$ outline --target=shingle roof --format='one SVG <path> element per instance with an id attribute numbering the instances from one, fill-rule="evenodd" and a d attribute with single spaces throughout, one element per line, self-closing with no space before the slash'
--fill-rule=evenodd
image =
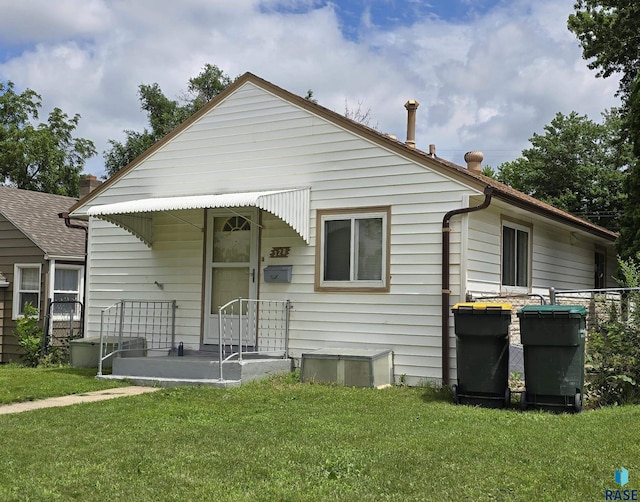
<path id="1" fill-rule="evenodd" d="M 58 213 L 65 212 L 78 200 L 70 197 L 30 191 L 0 185 L 0 213 L 10 221 L 31 240 L 46 254 L 54 256 L 83 256 L 85 233 L 81 230 L 66 227 L 64 220 L 58 217 Z"/>

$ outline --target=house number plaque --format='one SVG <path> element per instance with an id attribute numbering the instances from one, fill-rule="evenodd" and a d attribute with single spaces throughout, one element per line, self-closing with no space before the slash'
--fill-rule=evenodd
<path id="1" fill-rule="evenodd" d="M 290 251 L 291 247 L 272 247 L 269 257 L 272 258 L 285 258 L 289 256 Z"/>

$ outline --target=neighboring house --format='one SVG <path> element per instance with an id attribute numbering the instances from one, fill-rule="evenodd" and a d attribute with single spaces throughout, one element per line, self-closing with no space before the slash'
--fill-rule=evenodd
<path id="1" fill-rule="evenodd" d="M 0 363 L 19 359 L 19 349 L 14 333 L 17 319 L 22 315 L 25 303 L 29 303 L 38 308 L 41 325 L 43 324 L 49 299 L 68 299 L 82 301 L 85 254 L 85 231 L 67 227 L 64 220 L 58 217 L 58 213 L 65 212 L 78 200 L 69 197 L 0 186 L 0 270 L 3 276 L 0 280 L 1 329 L 0 334 Z"/>
<path id="2" fill-rule="evenodd" d="M 413 109 L 409 101 L 409 137 L 406 144 L 358 123 L 246 73 L 203 109 L 72 208 L 72 214 L 90 221 L 86 336 L 99 335 L 101 310 L 122 299 L 177 300 L 176 339 L 194 350 L 216 341 L 217 306 L 238 297 L 292 301 L 289 337 L 291 355 L 297 363 L 302 354 L 320 348 L 393 349 L 395 376 L 413 385 L 427 379 L 448 381 L 455 378 L 455 340 L 450 308 L 471 294 L 547 293 L 549 288 L 591 288 L 608 284 L 615 265 L 614 233 L 533 199 L 480 174 L 481 154 L 467 154 L 468 169 L 436 157 L 434 146 L 428 154 L 413 148 Z M 290 281 L 271 283 L 266 274 L 267 266 L 290 265 Z M 483 206 L 475 212 L 457 214 L 466 207 Z"/>

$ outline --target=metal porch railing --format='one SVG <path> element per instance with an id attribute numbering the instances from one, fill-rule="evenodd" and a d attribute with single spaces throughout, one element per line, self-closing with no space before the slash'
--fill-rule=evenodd
<path id="1" fill-rule="evenodd" d="M 149 350 L 157 350 L 164 349 L 168 351 L 175 348 L 175 327 L 176 301 L 123 300 L 101 311 L 100 342 L 98 376 L 102 375 L 103 362 L 110 357 L 127 352 L 137 352 L 146 355 Z"/>
<path id="2" fill-rule="evenodd" d="M 256 300 L 237 298 L 218 308 L 218 335 L 220 379 L 223 380 L 223 363 L 234 358 L 242 360 L 243 356 L 257 354 L 286 358 L 288 357 L 289 334 L 289 316 L 291 305 L 289 300 L 280 301 L 274 300 Z"/>

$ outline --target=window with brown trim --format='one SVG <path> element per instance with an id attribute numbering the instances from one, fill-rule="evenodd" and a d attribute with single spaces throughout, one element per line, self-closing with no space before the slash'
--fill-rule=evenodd
<path id="1" fill-rule="evenodd" d="M 509 222 L 503 222 L 502 231 L 502 285 L 523 288 L 529 287 L 530 257 L 530 228 Z"/>
<path id="2" fill-rule="evenodd" d="M 316 279 L 316 288 L 322 290 L 388 290 L 389 250 L 389 208 L 372 208 L 318 211 L 318 233 Z"/>

